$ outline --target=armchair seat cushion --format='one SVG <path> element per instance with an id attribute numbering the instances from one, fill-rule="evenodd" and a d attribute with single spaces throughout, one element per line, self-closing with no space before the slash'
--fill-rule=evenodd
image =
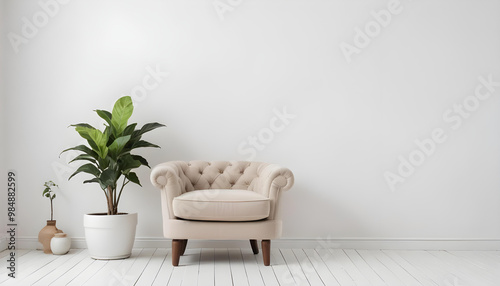
<path id="1" fill-rule="evenodd" d="M 208 189 L 206 190 L 199 190 L 187 192 L 173 199 L 173 212 L 176 217 L 188 220 L 217 221 L 252 221 L 264 219 L 268 217 L 270 213 L 270 199 L 253 191 L 236 189 Z"/>

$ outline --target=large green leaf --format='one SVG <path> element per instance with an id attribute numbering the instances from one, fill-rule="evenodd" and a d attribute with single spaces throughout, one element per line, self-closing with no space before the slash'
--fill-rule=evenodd
<path id="1" fill-rule="evenodd" d="M 75 130 L 79 133 L 82 138 L 86 139 L 90 146 L 93 150 L 97 150 L 99 148 L 98 147 L 92 138 L 89 132 L 92 130 L 96 130 L 95 128 L 87 124 L 78 124 L 74 125 L 75 126 Z"/>
<path id="2" fill-rule="evenodd" d="M 111 126 L 112 124 L 112 120 L 111 122 L 112 116 L 112 115 L 109 111 L 103 110 L 95 110 L 95 112 Z"/>
<path id="3" fill-rule="evenodd" d="M 111 145 L 114 141 L 116 139 L 113 133 L 111 132 L 113 132 L 111 127 L 106 126 L 104 131 L 103 134 L 108 137 L 107 146 Z"/>
<path id="4" fill-rule="evenodd" d="M 128 155 L 122 156 L 119 161 L 119 167 L 121 171 L 124 174 L 126 174 L 131 171 L 130 170 L 140 167 L 142 164 L 139 160 L 135 160 L 130 154 Z"/>
<path id="5" fill-rule="evenodd" d="M 92 130 L 90 128 L 79 126 L 78 125 L 75 129 L 79 134 L 81 137 L 87 140 L 91 140 L 91 138 L 88 132 L 88 130 Z"/>
<path id="6" fill-rule="evenodd" d="M 110 186 L 114 189 L 116 189 L 116 182 L 118 179 L 120 175 L 121 174 L 113 169 L 107 169 L 101 173 L 100 178 L 101 183 L 106 186 Z"/>
<path id="7" fill-rule="evenodd" d="M 100 178 L 94 178 L 90 180 L 86 180 L 82 183 L 86 184 L 84 183 L 98 183 L 103 190 L 107 188 L 101 181 Z"/>
<path id="8" fill-rule="evenodd" d="M 129 172 L 129 173 L 125 175 L 128 180 L 142 187 L 142 185 L 141 185 L 138 177 L 136 173 L 132 172 Z"/>
<path id="9" fill-rule="evenodd" d="M 165 125 L 155 122 L 153 123 L 148 123 L 143 126 L 140 130 L 138 130 L 137 134 L 133 134 L 135 135 L 138 136 L 142 136 L 145 133 L 153 130 L 160 127 L 164 127 Z"/>
<path id="10" fill-rule="evenodd" d="M 98 154 L 100 158 L 105 158 L 108 152 L 108 147 L 105 145 L 107 145 L 108 137 L 99 130 L 97 129 L 90 129 L 86 127 L 76 127 L 75 130 L 81 134 L 87 134 L 88 138 L 89 145 L 91 145 L 92 149 Z"/>
<path id="11" fill-rule="evenodd" d="M 82 183 L 99 183 L 100 179 L 96 177 L 97 178 L 93 178 L 89 180 L 86 180 Z"/>
<path id="12" fill-rule="evenodd" d="M 125 96 L 117 100 L 113 108 L 111 121 L 113 129 L 113 134 L 117 137 L 121 136 L 121 135 L 127 126 L 128 119 L 130 118 L 133 112 L 133 105 L 132 100 L 130 96 Z"/>
<path id="13" fill-rule="evenodd" d="M 150 123 L 146 124 L 140 129 L 133 131 L 131 140 L 130 140 L 128 145 L 127 146 L 127 147 L 132 149 L 136 147 L 133 147 L 141 138 L 144 133 L 148 132 L 157 128 L 165 126 L 166 125 L 161 124 L 154 122 L 156 123 Z"/>
<path id="14" fill-rule="evenodd" d="M 93 156 L 86 154 L 81 154 L 79 155 L 69 162 L 70 163 L 74 162 L 75 161 L 84 160 L 89 161 L 95 164 L 97 162 L 95 158 Z"/>
<path id="15" fill-rule="evenodd" d="M 90 174 L 96 177 L 99 177 L 100 173 L 100 172 L 97 167 L 93 164 L 92 163 L 88 163 L 79 167 L 69 178 L 68 180 L 69 180 L 74 176 L 77 174 L 82 172 Z"/>
<path id="16" fill-rule="evenodd" d="M 140 140 L 141 136 L 136 137 L 135 138 L 133 134 L 131 138 L 128 142 L 125 147 L 125 149 L 129 151 L 133 149 L 134 148 L 133 146 Z"/>
<path id="17" fill-rule="evenodd" d="M 146 141 L 142 140 L 140 140 L 133 145 L 131 149 L 139 148 L 148 147 L 160 148 L 160 146 L 156 145 Z"/>
<path id="18" fill-rule="evenodd" d="M 102 187 L 104 190 L 105 186 L 103 188 L 103 186 L 101 183 L 100 178 L 96 178 L 98 177 L 91 179 L 90 180 L 86 180 L 83 182 L 84 184 L 87 183 L 99 183 L 101 187 L 101 189 Z"/>
<path id="19" fill-rule="evenodd" d="M 109 156 L 105 158 L 98 158 L 99 169 L 102 171 L 103 170 L 107 168 L 108 168 L 108 167 L 110 163 L 111 160 L 112 162 L 112 160 Z"/>
<path id="20" fill-rule="evenodd" d="M 86 139 L 91 148 L 99 154 L 98 149 L 99 151 L 99 148 L 93 137 L 91 133 L 93 133 L 100 130 L 98 130 L 94 128 L 90 128 L 85 126 L 76 126 L 75 129 L 80 135 L 82 138 Z"/>
<path id="21" fill-rule="evenodd" d="M 148 163 L 148 162 L 144 157 L 137 155 L 131 155 L 134 160 L 136 160 L 140 161 L 142 165 L 147 166 L 149 168 L 151 168 Z"/>
<path id="22" fill-rule="evenodd" d="M 133 123 L 129 125 L 124 129 L 123 134 L 124 135 L 132 135 L 135 130 L 135 128 L 137 125 L 137 123 Z"/>
<path id="23" fill-rule="evenodd" d="M 97 129 L 92 126 L 86 123 L 79 123 L 77 124 L 73 124 L 69 126 L 76 127 L 85 127 L 91 129 Z"/>
<path id="24" fill-rule="evenodd" d="M 98 154 L 87 146 L 83 145 L 79 145 L 77 146 L 63 150 L 61 153 L 61 154 L 68 151 L 80 151 L 91 156 L 96 159 L 100 158 L 99 157 Z"/>
<path id="25" fill-rule="evenodd" d="M 126 144 L 130 139 L 131 136 L 129 135 L 125 136 L 123 136 L 115 139 L 113 143 L 108 147 L 111 157 L 116 160 L 119 156 Z"/>

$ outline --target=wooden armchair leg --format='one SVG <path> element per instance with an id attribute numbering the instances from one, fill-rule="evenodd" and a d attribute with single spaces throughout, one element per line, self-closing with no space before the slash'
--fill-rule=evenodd
<path id="1" fill-rule="evenodd" d="M 182 245 L 182 240 L 177 239 L 173 239 L 172 242 L 172 265 L 174 266 L 178 266 L 180 258 Z"/>
<path id="2" fill-rule="evenodd" d="M 262 249 L 263 261 L 265 266 L 269 266 L 270 264 L 270 251 L 271 241 L 269 240 L 262 240 Z"/>
<path id="3" fill-rule="evenodd" d="M 254 254 L 258 254 L 259 253 L 258 244 L 257 240 L 253 239 L 250 239 L 250 243 L 252 250 Z"/>
<path id="4" fill-rule="evenodd" d="M 181 249 L 180 254 L 181 256 L 184 255 L 186 248 L 188 240 L 187 239 L 183 239 L 182 241 L 181 239 Z"/>

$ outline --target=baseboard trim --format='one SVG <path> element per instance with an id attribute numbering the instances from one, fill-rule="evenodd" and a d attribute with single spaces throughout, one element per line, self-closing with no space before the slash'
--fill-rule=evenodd
<path id="1" fill-rule="evenodd" d="M 281 248 L 297 248 L 316 249 L 326 248 L 349 249 L 380 249 L 403 250 L 492 250 L 496 251 L 500 250 L 500 239 L 462 239 L 448 238 L 438 239 L 416 238 L 352 238 L 306 239 L 286 239 L 280 239 L 272 240 L 272 247 Z M 240 248 L 249 247 L 248 241 L 228 240 L 230 241 L 212 240 L 190 240 L 187 247 L 202 248 Z M 171 240 L 163 238 L 151 237 L 139 237 L 135 239 L 134 248 L 171 248 Z M 22 249 L 41 249 L 41 244 L 37 241 L 37 237 L 17 237 L 17 248 Z M 85 238 L 81 237 L 72 238 L 72 248 L 86 248 Z M 4 239 L 0 241 L 0 249 L 7 249 L 7 241 Z"/>

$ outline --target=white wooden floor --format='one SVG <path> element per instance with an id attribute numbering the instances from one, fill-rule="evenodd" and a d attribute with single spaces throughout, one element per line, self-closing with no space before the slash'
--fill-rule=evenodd
<path id="1" fill-rule="evenodd" d="M 7 277 L 6 266 L 7 251 L 0 252 L 0 285 L 93 285 L 184 285 L 188 286 L 203 285 L 282 285 L 359 285 L 363 286 L 372 285 L 414 285 L 475 286 L 500 285 L 500 251 L 420 251 L 325 249 L 272 249 L 271 266 L 263 267 L 261 254 L 253 255 L 250 249 L 216 249 L 210 248 L 192 249 L 188 247 L 185 256 L 181 257 L 180 266 L 174 268 L 171 264 L 170 249 L 158 248 L 134 249 L 130 259 L 105 261 L 90 259 L 87 250 L 72 249 L 69 254 L 61 256 L 48 255 L 36 250 L 18 250 L 17 279 Z"/>

